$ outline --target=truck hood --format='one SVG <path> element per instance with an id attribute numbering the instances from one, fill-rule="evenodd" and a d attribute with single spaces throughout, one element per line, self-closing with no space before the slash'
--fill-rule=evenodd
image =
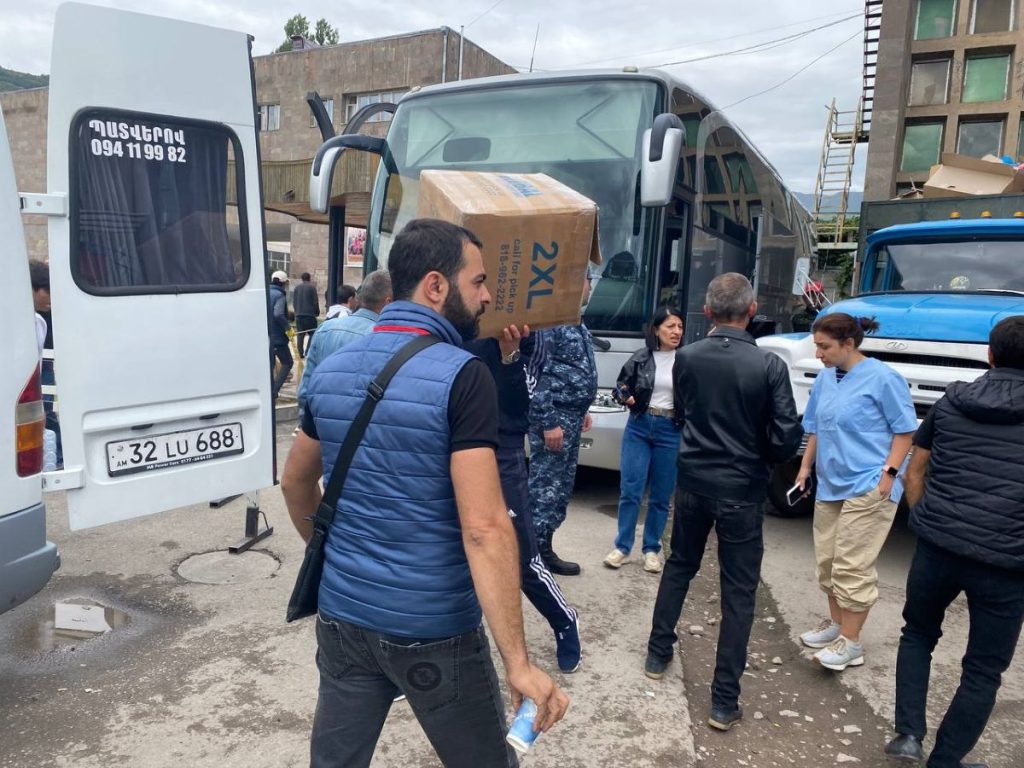
<path id="1" fill-rule="evenodd" d="M 899 293 L 866 295 L 841 301 L 826 308 L 821 314 L 844 312 L 854 316 L 875 317 L 880 325 L 875 337 L 936 341 L 972 343 L 987 343 L 991 327 L 1008 316 L 1024 315 L 1024 297 L 971 293 L 950 293 L 946 294 L 901 292 Z"/>

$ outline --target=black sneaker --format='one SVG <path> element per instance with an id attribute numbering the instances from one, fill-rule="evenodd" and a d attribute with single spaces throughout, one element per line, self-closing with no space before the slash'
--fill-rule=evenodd
<path id="1" fill-rule="evenodd" d="M 671 657 L 665 661 L 661 660 L 649 653 L 646 658 L 644 672 L 647 677 L 653 679 L 662 679 L 668 666 L 671 661 Z"/>
<path id="2" fill-rule="evenodd" d="M 738 706 L 733 709 L 727 709 L 715 707 L 712 708 L 708 719 L 708 725 L 718 730 L 727 731 L 742 718 L 742 709 Z"/>
<path id="3" fill-rule="evenodd" d="M 924 758 L 922 743 L 921 739 L 915 736 L 906 734 L 899 734 L 887 743 L 884 750 L 886 756 L 893 760 L 903 762 L 921 762 Z"/>

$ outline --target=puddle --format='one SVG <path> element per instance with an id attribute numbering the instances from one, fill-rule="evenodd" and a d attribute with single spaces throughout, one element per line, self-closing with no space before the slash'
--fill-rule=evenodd
<path id="1" fill-rule="evenodd" d="M 22 646 L 33 652 L 44 653 L 63 648 L 76 647 L 84 643 L 130 625 L 131 619 L 127 613 L 85 598 L 70 598 L 58 602 L 49 608 L 44 616 L 22 634 Z"/>

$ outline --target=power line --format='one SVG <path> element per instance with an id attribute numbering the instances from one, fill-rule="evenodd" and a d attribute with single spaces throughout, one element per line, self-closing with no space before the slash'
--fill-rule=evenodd
<path id="1" fill-rule="evenodd" d="M 861 17 L 862 13 L 857 13 L 832 22 L 779 38 L 724 52 L 705 55 L 688 59 L 652 65 L 656 67 L 674 66 L 733 55 L 748 53 L 756 53 L 796 41 L 815 32 Z M 862 34 L 859 30 L 854 36 Z"/>
<path id="2" fill-rule="evenodd" d="M 723 110 L 728 109 L 746 101 L 773 91 L 792 80 L 800 74 L 808 69 L 819 61 L 854 39 L 860 36 L 863 32 L 859 31 L 845 39 L 822 54 L 812 60 L 792 74 L 783 80 L 768 88 L 743 98 L 726 106 L 721 108 Z"/>
<path id="3" fill-rule="evenodd" d="M 856 16 L 862 15 L 858 8 L 849 8 L 820 16 L 812 17 L 773 27 L 763 28 L 757 30 L 719 38 L 694 42 L 662 49 L 625 54 L 566 65 L 570 67 L 587 66 L 592 64 L 629 59 L 638 56 L 650 55 L 732 40 L 765 32 L 788 28 L 801 24 L 828 18 L 857 10 Z"/>
<path id="4" fill-rule="evenodd" d="M 498 0 L 494 4 L 490 6 L 487 10 L 475 17 L 472 21 L 465 25 L 464 29 L 468 28 L 485 16 L 495 9 L 499 5 L 505 0 Z"/>

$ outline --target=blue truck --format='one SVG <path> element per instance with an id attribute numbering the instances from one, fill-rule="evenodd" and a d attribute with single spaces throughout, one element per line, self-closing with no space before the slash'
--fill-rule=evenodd
<path id="1" fill-rule="evenodd" d="M 974 380 L 989 368 L 987 340 L 992 327 L 1007 316 L 1024 315 L 1024 195 L 1005 195 L 944 199 L 928 199 L 867 203 L 862 211 L 860 250 L 856 264 L 854 296 L 827 306 L 821 313 L 843 312 L 856 316 L 874 316 L 881 326 L 878 332 L 865 338 L 861 351 L 892 366 L 907 380 L 919 419 L 923 418 L 953 380 Z M 799 412 L 805 408 L 811 387 L 821 369 L 810 333 L 773 335 L 759 340 L 760 345 L 775 352 L 787 363 Z M 799 456 L 790 463 L 776 467 L 769 496 L 778 514 L 792 516 L 810 513 L 813 498 L 792 507 L 785 502 L 785 491 L 792 486 L 799 464 Z"/>

